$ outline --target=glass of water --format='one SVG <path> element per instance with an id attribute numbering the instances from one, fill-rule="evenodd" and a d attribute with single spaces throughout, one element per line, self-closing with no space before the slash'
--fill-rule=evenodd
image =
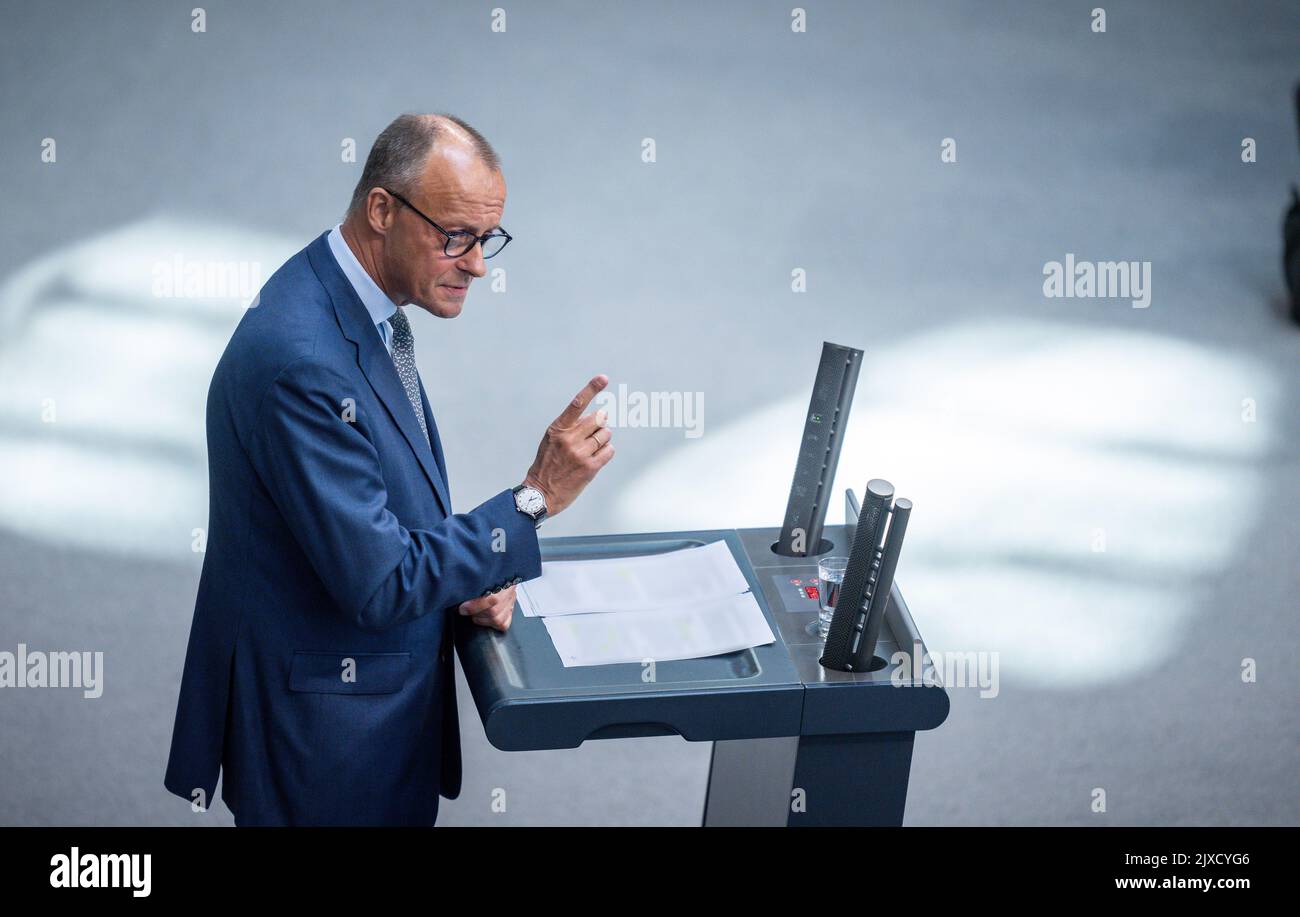
<path id="1" fill-rule="evenodd" d="M 820 606 L 817 630 L 818 636 L 824 640 L 828 635 L 834 610 L 842 585 L 848 561 L 848 557 L 832 556 L 821 559 L 818 563 L 818 577 Z"/>

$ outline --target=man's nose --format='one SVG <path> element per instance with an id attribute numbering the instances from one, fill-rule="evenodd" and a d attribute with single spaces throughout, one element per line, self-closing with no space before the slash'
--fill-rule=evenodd
<path id="1" fill-rule="evenodd" d="M 482 255 L 481 245 L 476 243 L 463 255 L 456 262 L 459 269 L 477 278 L 485 277 L 486 271 L 485 261 Z"/>

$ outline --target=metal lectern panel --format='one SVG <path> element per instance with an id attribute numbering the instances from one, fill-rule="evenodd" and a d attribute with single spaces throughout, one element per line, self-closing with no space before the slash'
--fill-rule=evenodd
<path id="1" fill-rule="evenodd" d="M 853 536 L 853 525 L 826 526 L 822 536 L 828 547 L 821 553 L 798 558 L 779 555 L 772 548 L 778 529 L 742 529 L 737 532 L 762 583 L 768 607 L 772 608 L 799 678 L 806 689 L 801 729 L 803 735 L 820 735 L 936 729 L 947 717 L 951 702 L 942 684 L 915 677 L 924 667 L 911 664 L 914 658 L 925 660 L 927 651 L 896 581 L 893 585 L 885 623 L 875 653 L 889 663 L 878 671 L 853 673 L 824 668 L 819 664 L 824 642 L 809 631 L 817 619 L 817 603 L 800 596 L 799 588 L 817 577 L 817 562 L 822 556 L 848 555 Z"/>

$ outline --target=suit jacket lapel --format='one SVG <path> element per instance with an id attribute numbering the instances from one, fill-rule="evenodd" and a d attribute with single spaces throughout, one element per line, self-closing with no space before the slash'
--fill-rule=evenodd
<path id="1" fill-rule="evenodd" d="M 449 480 L 445 466 L 445 458 L 436 423 L 432 414 L 428 397 L 421 380 L 419 381 L 422 400 L 422 405 L 427 424 L 431 437 L 434 456 L 441 474 L 447 500 L 447 512 L 451 514 Z"/>
<path id="2" fill-rule="evenodd" d="M 359 366 L 411 448 L 430 483 L 446 515 L 451 515 L 450 499 L 445 486 L 443 472 L 435 457 L 429 441 L 424 436 L 391 357 L 387 351 L 367 311 L 328 249 L 327 232 L 323 234 L 308 246 L 308 256 L 318 277 L 330 294 L 343 334 L 357 346 Z M 426 414 L 432 435 L 434 429 L 426 407 Z"/>

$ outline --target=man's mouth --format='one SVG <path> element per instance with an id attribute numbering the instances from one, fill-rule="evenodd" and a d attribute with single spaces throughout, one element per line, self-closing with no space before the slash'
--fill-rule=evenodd
<path id="1" fill-rule="evenodd" d="M 441 284 L 442 288 L 446 290 L 451 296 L 463 296 L 467 292 L 468 284 L 463 285 L 445 284 Z"/>

